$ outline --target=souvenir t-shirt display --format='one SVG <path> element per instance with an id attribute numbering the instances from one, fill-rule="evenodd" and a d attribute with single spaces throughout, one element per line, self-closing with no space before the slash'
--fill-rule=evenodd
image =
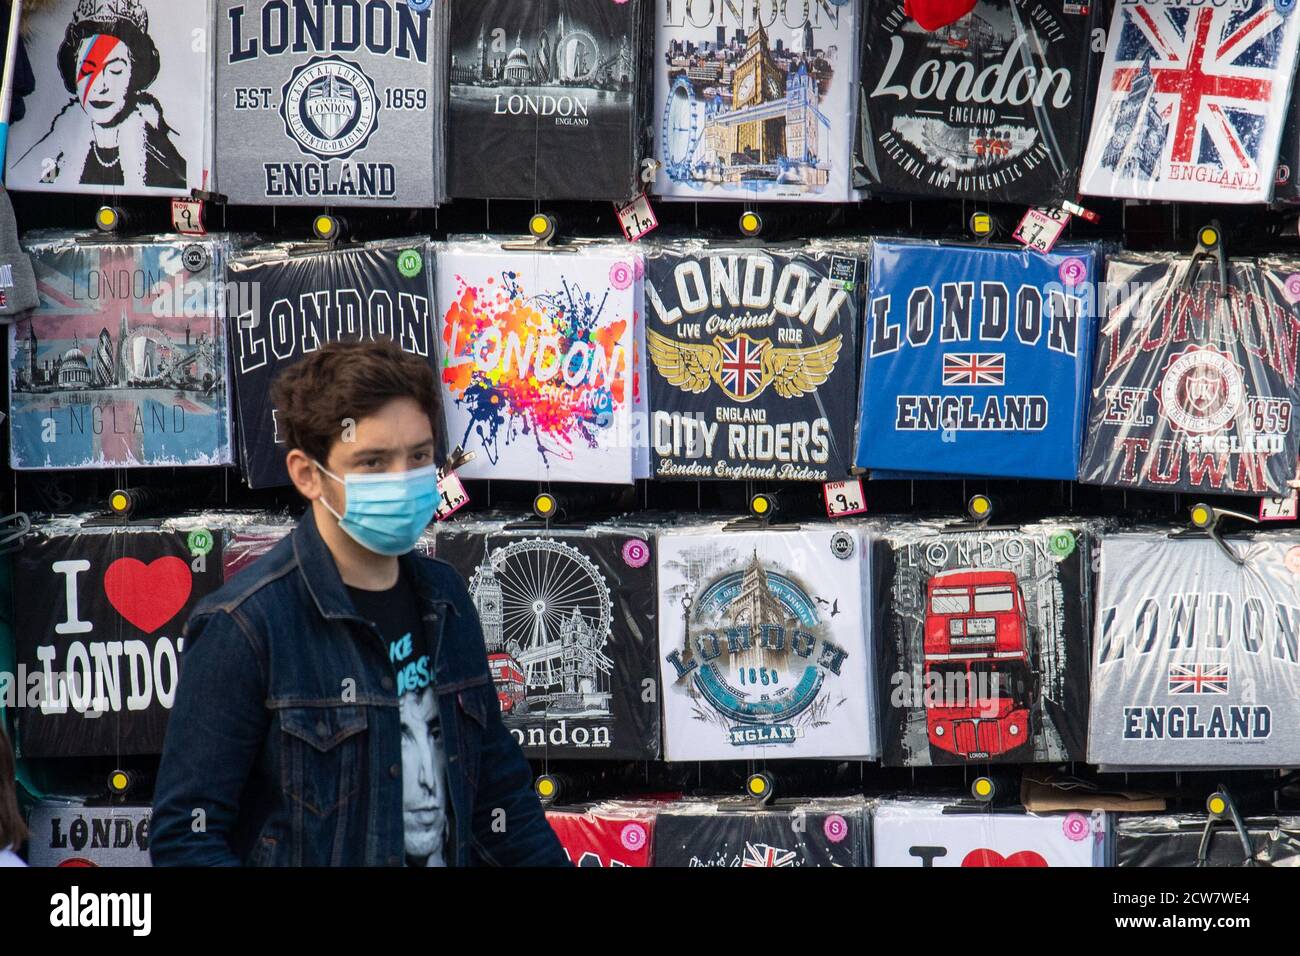
<path id="1" fill-rule="evenodd" d="M 1092 550 L 1098 530 L 1092 522 L 1052 520 L 1011 528 L 952 527 L 940 522 L 896 523 L 879 533 L 875 557 L 884 625 L 879 672 L 885 766 L 906 766 L 997 762 L 1012 763 L 1051 762 L 1083 759 L 1087 721 L 1087 672 Z"/>
<path id="2" fill-rule="evenodd" d="M 872 241 L 856 465 L 869 469 L 1074 480 L 1083 438 L 1096 318 L 1092 289 L 1099 278 L 1100 252 L 1094 245 L 1060 245 L 1045 255 L 1028 249 L 946 245 L 915 241 Z"/>
<path id="3" fill-rule="evenodd" d="M 863 531 L 811 523 L 795 529 L 729 530 L 717 523 L 667 529 L 658 536 L 660 663 L 667 761 L 839 757 L 872 759 L 878 752 L 872 663 L 869 659 L 868 556 Z"/>
<path id="4" fill-rule="evenodd" d="M 1230 819 L 1219 819 L 1212 822 L 1208 841 L 1204 841 L 1207 819 L 1204 814 L 1174 814 L 1151 816 L 1137 816 L 1125 814 L 1117 817 L 1114 828 L 1114 865 L 1118 867 L 1177 867 L 1300 866 L 1300 816 L 1263 817 L 1247 817 L 1242 821 L 1250 848 L 1248 853 L 1240 832 Z"/>
<path id="5" fill-rule="evenodd" d="M 1017 808 L 991 808 L 968 801 L 947 803 L 939 799 L 906 799 L 881 801 L 872 812 L 872 865 L 876 867 L 1089 867 L 1105 865 L 1108 823 L 1106 813 L 1033 814 Z"/>
<path id="6" fill-rule="evenodd" d="M 453 241 L 439 246 L 435 292 L 440 320 L 441 379 L 449 445 L 475 453 L 475 458 L 457 470 L 460 477 L 628 484 L 647 473 L 644 428 L 634 426 L 641 330 L 640 302 L 644 264 L 639 250 L 618 243 L 584 245 L 580 256 L 504 249 L 500 241 Z"/>
<path id="7" fill-rule="evenodd" d="M 657 759 L 660 751 L 659 695 L 645 692 L 655 673 L 656 592 L 655 539 L 646 528 L 608 524 L 583 528 L 512 527 L 520 522 L 459 520 L 439 527 L 435 539 L 436 554 L 465 578 L 482 627 L 490 667 L 505 725 L 529 757 L 646 760 Z"/>
<path id="8" fill-rule="evenodd" d="M 216 187 L 231 203 L 328 206 L 428 206 L 443 201 L 446 109 L 447 3 L 411 3 L 406 0 L 289 4 L 282 0 L 216 0 Z"/>
<path id="9" fill-rule="evenodd" d="M 640 191 L 639 164 L 649 140 L 644 113 L 648 103 L 650 42 L 648 19 L 653 0 L 451 0 L 451 71 L 448 173 L 449 192 L 455 197 L 629 200 Z"/>
<path id="10" fill-rule="evenodd" d="M 1197 491 L 1258 496 L 1285 494 L 1287 482 L 1295 476 L 1300 430 L 1292 426 L 1292 414 L 1300 399 L 1296 377 L 1300 346 L 1300 261 L 1274 258 L 1228 261 L 1226 290 L 1220 281 L 1217 263 L 1204 259 L 1193 265 L 1185 255 L 1125 252 L 1109 259 L 1107 277 L 1108 314 L 1100 321 L 1087 436 L 1078 477 L 1080 482 L 1175 492 Z"/>
<path id="11" fill-rule="evenodd" d="M 1180 0 L 1119 0 L 1114 6 L 1081 183 L 1085 194 L 1152 200 L 1240 203 L 1267 202 L 1272 194 L 1282 128 L 1285 121 L 1300 40 L 1300 23 L 1289 4 L 1263 0 L 1188 5 Z"/>
<path id="12" fill-rule="evenodd" d="M 1115 767 L 1279 767 L 1300 765 L 1300 534 L 1280 533 L 1224 539 L 1242 565 L 1208 537 L 1171 537 L 1166 530 L 1108 535 L 1101 543 L 1088 750 L 1088 762 Z"/>
<path id="13" fill-rule="evenodd" d="M 25 109 L 9 131 L 5 184 L 12 190 L 115 195 L 189 195 L 190 190 L 211 188 L 208 173 L 211 144 L 211 72 L 207 45 L 194 39 L 209 27 L 210 0 L 56 0 L 27 4 L 23 12 L 23 37 L 36 88 L 23 99 Z"/>
<path id="14" fill-rule="evenodd" d="M 801 801 L 787 800 L 757 810 L 719 802 L 691 801 L 664 808 L 657 816 L 654 837 L 654 867 L 862 867 L 868 865 L 869 817 L 864 800 L 824 800 Z"/>
<path id="15" fill-rule="evenodd" d="M 9 327 L 11 430 L 10 464 L 17 469 L 58 469 L 227 464 L 231 459 L 225 328 L 220 309 L 219 281 L 226 248 L 221 240 L 172 236 L 117 240 L 67 233 L 33 233 L 27 237 L 41 303 Z"/>
<path id="16" fill-rule="evenodd" d="M 764 3 L 693 0 L 655 0 L 655 157 L 659 165 L 654 192 L 671 199 L 847 201 L 857 198 L 850 183 L 860 10 L 860 0 L 768 0 Z"/>
<path id="17" fill-rule="evenodd" d="M 851 461 L 848 439 L 854 424 L 862 264 L 856 257 L 814 247 L 799 249 L 741 249 L 686 243 L 658 248 L 646 261 L 646 348 L 649 368 L 653 467 L 656 478 L 831 481 L 846 478 Z"/>
<path id="18" fill-rule="evenodd" d="M 51 799 L 40 801 L 33 806 L 28 817 L 29 838 L 27 852 L 29 865 L 34 867 L 151 867 L 149 852 L 149 830 L 151 807 L 144 805 L 89 806 L 79 803 Z"/>
<path id="19" fill-rule="evenodd" d="M 198 528 L 191 531 L 81 527 L 81 519 L 63 519 L 37 526 L 13 559 L 14 592 L 25 597 L 14 604 L 14 631 L 18 669 L 39 681 L 40 703 L 16 710 L 16 743 L 24 757 L 71 757 L 161 754 L 167 718 L 174 703 L 183 644 L 181 628 L 200 599 L 220 587 L 223 577 L 222 534 Z"/>
<path id="20" fill-rule="evenodd" d="M 972 0 L 956 3 L 868 0 L 862 52 L 858 183 L 874 193 L 943 198 L 965 197 L 984 201 L 1043 204 L 1074 200 L 1098 59 L 1089 42 L 1101 25 L 1101 4 L 1081 4 L 1063 0 Z"/>
<path id="21" fill-rule="evenodd" d="M 430 294 L 431 258 L 427 238 L 412 238 L 331 249 L 322 244 L 279 244 L 258 247 L 230 261 L 227 271 L 226 310 L 232 325 L 233 365 L 240 420 L 240 455 L 246 481 L 253 488 L 290 484 L 284 462 L 286 450 L 270 397 L 270 385 L 281 371 L 329 342 L 391 340 L 407 352 L 425 359 L 436 369 Z"/>
<path id="22" fill-rule="evenodd" d="M 647 867 L 652 865 L 653 833 L 658 811 L 652 806 L 631 801 L 612 801 L 584 810 L 547 809 L 546 818 L 559 840 L 569 861 L 576 867 Z"/>

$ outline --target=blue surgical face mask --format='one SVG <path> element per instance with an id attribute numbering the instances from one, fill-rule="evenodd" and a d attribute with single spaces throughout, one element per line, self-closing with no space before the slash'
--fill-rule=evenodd
<path id="1" fill-rule="evenodd" d="M 323 497 L 319 500 L 328 511 L 338 519 L 340 528 L 361 546 L 375 553 L 387 556 L 398 556 L 411 550 L 434 516 L 440 501 L 437 466 L 433 465 L 407 471 L 369 474 L 347 474 L 341 479 L 316 462 L 312 462 L 326 475 L 345 486 L 345 512 L 339 516 Z"/>

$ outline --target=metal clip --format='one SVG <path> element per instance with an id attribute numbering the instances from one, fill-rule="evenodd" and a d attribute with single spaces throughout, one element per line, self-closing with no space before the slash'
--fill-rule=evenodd
<path id="1" fill-rule="evenodd" d="M 30 518 L 26 512 L 17 512 L 0 518 L 0 554 L 5 554 L 19 549 L 22 545 L 22 540 L 31 530 Z"/>
<path id="2" fill-rule="evenodd" d="M 1197 244 L 1188 263 L 1187 271 L 1178 286 L 1179 291 L 1187 291 L 1191 288 L 1199 262 L 1205 258 L 1212 257 L 1216 260 L 1218 268 L 1220 297 L 1225 299 L 1229 297 L 1229 276 L 1227 259 L 1222 240 L 1222 233 L 1219 221 L 1215 219 L 1197 231 Z"/>
<path id="3" fill-rule="evenodd" d="M 1234 517 L 1255 524 L 1259 523 L 1258 518 L 1247 514 L 1215 507 L 1205 503 L 1196 503 L 1191 507 L 1190 518 L 1193 528 L 1208 535 L 1237 566 L 1246 565 L 1246 559 L 1239 554 L 1223 540 L 1218 529 L 1218 522 L 1225 517 Z"/>

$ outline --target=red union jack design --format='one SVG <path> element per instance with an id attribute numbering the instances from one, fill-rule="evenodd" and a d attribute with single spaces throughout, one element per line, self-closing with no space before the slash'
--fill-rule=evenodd
<path id="1" fill-rule="evenodd" d="M 1215 664 L 1174 664 L 1170 666 L 1169 677 L 1169 694 L 1215 694 L 1226 695 L 1229 691 L 1229 672 L 1227 663 Z"/>
<path id="2" fill-rule="evenodd" d="M 1215 199 L 1244 202 L 1265 200 L 1270 193 L 1298 35 L 1294 16 L 1283 16 L 1275 0 L 1241 0 L 1194 7 L 1175 0 L 1127 0 L 1116 5 L 1094 128 L 1085 165 L 1083 191 L 1091 194 L 1176 199 Z"/>
<path id="3" fill-rule="evenodd" d="M 943 356 L 942 376 L 944 386 L 965 385 L 978 385 L 1001 386 L 1005 384 L 1005 353 L 948 353 Z"/>
<path id="4" fill-rule="evenodd" d="M 747 843 L 744 857 L 741 866 L 745 868 L 761 867 L 766 868 L 794 866 L 797 855 L 794 850 L 786 850 L 762 843 L 756 844 Z"/>
<path id="5" fill-rule="evenodd" d="M 762 355 L 769 343 L 765 341 L 758 343 L 744 334 L 732 340 L 718 340 L 722 353 L 722 359 L 720 375 L 723 387 L 741 400 L 751 397 L 764 386 L 763 376 Z"/>

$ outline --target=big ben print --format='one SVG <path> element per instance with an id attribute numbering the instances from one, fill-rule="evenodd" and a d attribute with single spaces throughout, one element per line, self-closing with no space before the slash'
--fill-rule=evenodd
<path id="1" fill-rule="evenodd" d="M 861 0 L 727 0 L 723 3 L 655 0 L 655 110 L 653 117 L 657 171 L 654 192 L 671 199 L 791 200 L 841 202 L 860 198 L 851 181 Z"/>
<path id="2" fill-rule="evenodd" d="M 767 33 L 760 22 L 750 36 L 743 60 L 737 68 L 733 81 L 733 109 L 738 112 L 749 109 L 757 116 L 765 116 L 767 112 L 761 109 L 764 104 L 778 102 L 784 98 L 786 77 L 771 55 Z M 762 165 L 774 164 L 784 153 L 784 135 L 785 119 L 783 112 L 775 118 L 758 118 L 738 124 L 737 152 L 744 154 L 747 160 Z"/>

